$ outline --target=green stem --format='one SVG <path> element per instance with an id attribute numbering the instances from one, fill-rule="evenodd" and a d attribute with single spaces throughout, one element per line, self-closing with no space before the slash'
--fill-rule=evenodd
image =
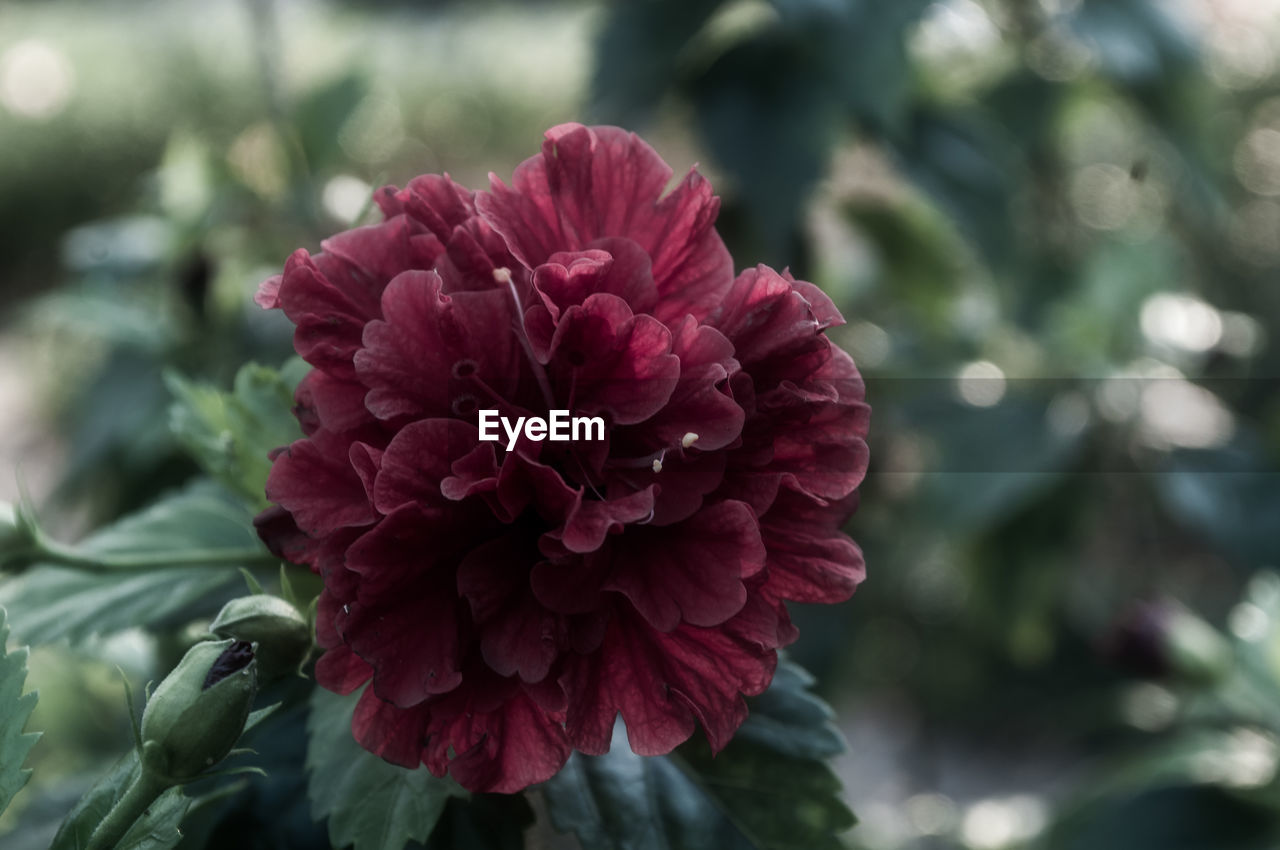
<path id="1" fill-rule="evenodd" d="M 167 567 L 233 565 L 247 566 L 276 564 L 280 560 L 263 549 L 189 549 L 129 554 L 92 554 L 46 539 L 41 541 L 33 560 L 97 572 L 143 571 Z"/>
<path id="2" fill-rule="evenodd" d="M 85 850 L 110 850 L 118 844 L 137 820 L 146 814 L 147 810 L 170 785 L 144 767 L 126 791 L 116 802 L 106 816 L 93 831 Z"/>

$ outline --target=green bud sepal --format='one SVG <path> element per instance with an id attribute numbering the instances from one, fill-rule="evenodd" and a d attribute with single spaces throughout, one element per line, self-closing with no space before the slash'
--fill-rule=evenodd
<path id="1" fill-rule="evenodd" d="M 252 643 L 255 647 L 255 657 L 261 679 L 268 680 L 299 671 L 312 651 L 312 628 L 307 619 L 293 604 L 277 596 L 258 593 L 228 601 L 209 627 L 211 633 L 221 638 L 229 638 Z"/>
<path id="2" fill-rule="evenodd" d="M 195 644 L 146 701 L 140 725 L 133 723 L 132 694 L 125 681 L 140 768 L 135 778 L 94 831 L 85 850 L 108 850 L 120 839 L 155 800 L 168 789 L 199 778 L 224 773 L 262 772 L 257 768 L 238 768 L 227 771 L 209 770 L 231 754 L 251 719 L 250 708 L 257 691 L 258 674 L 253 644 L 229 639 Z M 253 713 L 255 721 L 269 713 L 273 708 Z"/>
<path id="3" fill-rule="evenodd" d="M 220 641 L 204 641 L 193 646 L 147 701 L 141 723 L 143 769 L 166 777 L 176 784 L 191 780 L 229 755 L 243 731 L 258 684 L 258 669 L 252 644 L 228 638 Z"/>

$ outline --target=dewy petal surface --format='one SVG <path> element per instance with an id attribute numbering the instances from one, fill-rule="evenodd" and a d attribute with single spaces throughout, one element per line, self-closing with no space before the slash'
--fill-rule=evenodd
<path id="1" fill-rule="evenodd" d="M 639 137 L 618 128 L 566 124 L 548 130 L 541 151 L 486 191 L 472 192 L 444 175 L 425 175 L 374 194 L 385 220 L 327 238 L 320 253 L 295 252 L 255 298 L 263 308 L 280 309 L 295 324 L 294 345 L 313 369 L 297 387 L 295 412 L 306 437 L 276 451 L 266 493 L 273 505 L 254 522 L 272 553 L 312 568 L 325 582 L 317 607 L 318 683 L 343 694 L 363 689 L 351 725 L 360 745 L 395 764 L 428 768 L 478 792 L 513 793 L 555 775 L 573 750 L 604 752 L 620 715 L 637 754 L 667 753 L 701 729 L 716 751 L 726 745 L 774 674 L 778 649 L 796 638 L 787 602 L 839 602 L 850 596 L 866 572 L 860 550 L 840 528 L 853 512 L 867 461 L 868 406 L 857 366 L 823 334 L 844 319 L 818 287 L 760 265 L 738 275 L 714 225 L 720 202 L 696 171 L 669 187 L 673 170 Z M 526 426 L 556 410 L 598 419 L 605 429 L 551 442 Z M 482 409 L 505 418 L 497 440 L 481 440 Z"/>

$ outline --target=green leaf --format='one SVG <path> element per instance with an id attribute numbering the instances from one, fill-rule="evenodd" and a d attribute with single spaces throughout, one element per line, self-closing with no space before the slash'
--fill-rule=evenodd
<path id="1" fill-rule="evenodd" d="M 838 835 L 856 822 L 839 797 L 840 782 L 823 759 L 842 750 L 844 742 L 830 722 L 830 708 L 806 690 L 813 680 L 799 666 L 783 661 L 768 692 L 753 702 L 751 715 L 722 753 L 713 756 L 701 735 L 668 756 L 644 757 L 632 753 L 620 721 L 609 753 L 595 757 L 575 753 L 561 772 L 543 785 L 552 820 L 560 830 L 575 832 L 584 847 L 629 850 L 654 847 L 695 850 L 707 847 L 741 850 L 796 848 L 841 848 Z"/>
<path id="2" fill-rule="evenodd" d="M 805 39 L 769 30 L 745 40 L 723 53 L 690 87 L 700 132 L 714 158 L 731 179 L 733 193 L 741 200 L 745 214 L 745 242 L 754 253 L 744 259 L 748 262 L 769 262 L 781 267 L 796 253 L 794 240 L 800 209 L 811 188 L 826 171 L 829 156 L 847 121 L 833 83 Z"/>
<path id="3" fill-rule="evenodd" d="M 81 850 L 87 845 L 94 830 L 128 788 L 141 771 L 137 751 L 131 750 L 119 759 L 79 801 L 63 822 L 49 850 Z M 134 824 L 114 850 L 167 850 L 176 846 L 182 837 L 179 826 L 191 802 L 176 786 L 164 792 Z"/>
<path id="4" fill-rule="evenodd" d="M 178 787 L 167 789 L 148 809 L 146 814 L 137 820 L 117 846 L 115 850 L 168 850 L 177 846 L 184 836 L 179 828 L 191 802 Z"/>
<path id="5" fill-rule="evenodd" d="M 304 93 L 294 109 L 291 123 L 296 129 L 298 140 L 310 169 L 317 173 L 323 173 L 346 161 L 338 139 L 343 125 L 349 120 L 369 92 L 369 84 L 359 73 L 351 72 L 327 81 Z"/>
<path id="6" fill-rule="evenodd" d="M 863 125 L 875 130 L 889 130 L 898 128 L 907 104 L 912 76 L 906 42 L 906 33 L 929 5 L 928 0 L 900 0 L 890 3 L 855 0 L 833 3 L 828 0 L 770 0 L 782 25 L 809 46 L 809 52 L 822 62 L 814 82 L 831 82 L 837 95 Z M 867 85 L 869 79 L 875 79 L 876 85 Z"/>
<path id="7" fill-rule="evenodd" d="M 176 399 L 170 413 L 170 422 L 174 435 L 206 472 L 232 490 L 241 494 L 258 510 L 267 506 L 264 489 L 271 462 L 268 456 L 271 451 L 301 437 L 299 426 L 292 413 L 293 387 L 288 378 L 275 370 L 251 363 L 239 369 L 231 392 L 227 393 L 210 386 L 189 381 L 173 373 L 166 374 L 166 382 Z"/>
<path id="8" fill-rule="evenodd" d="M 1155 476 L 1158 493 L 1165 504 L 1178 520 L 1201 534 L 1222 552 L 1230 555 L 1243 567 L 1251 568 L 1280 561 L 1280 535 L 1275 534 L 1274 519 L 1280 509 L 1280 476 L 1267 456 L 1268 448 L 1262 438 L 1246 424 L 1239 425 L 1236 438 L 1228 446 L 1212 449 L 1184 449 L 1170 453 L 1163 461 L 1160 475 Z"/>
<path id="9" fill-rule="evenodd" d="M 784 754 L 815 759 L 825 759 L 845 752 L 844 738 L 833 724 L 834 711 L 823 701 L 808 690 L 814 683 L 814 677 L 796 663 L 784 660 L 779 663 L 771 687 L 753 701 L 751 714 L 737 733 L 736 740 L 770 747 Z"/>
<path id="10" fill-rule="evenodd" d="M 921 499 L 923 510 L 935 526 L 973 531 L 992 527 L 1047 491 L 1075 467 L 1084 446 L 1084 433 L 1062 434 L 1050 427 L 1046 401 L 1027 395 L 1012 395 L 993 407 L 977 408 L 952 399 L 949 381 L 915 381 L 921 385 L 920 395 L 899 405 L 913 423 L 931 437 L 939 458 L 932 463 L 922 486 Z M 935 388 L 931 394 L 922 391 L 926 386 Z"/>
<path id="11" fill-rule="evenodd" d="M 991 124 L 973 113 L 921 106 L 913 112 L 901 131 L 891 139 L 892 149 L 907 176 L 937 204 L 990 265 L 998 267 L 1011 260 L 1014 246 L 1009 234 L 1015 230 L 1011 207 L 1016 179 L 1022 174 L 1016 148 Z"/>
<path id="12" fill-rule="evenodd" d="M 9 632 L 5 609 L 0 606 L 0 812 L 1 814 L 30 777 L 31 770 L 22 766 L 29 751 L 39 738 L 38 734 L 22 732 L 23 728 L 37 700 L 36 693 L 22 693 L 26 676 L 28 651 L 24 647 L 11 652 L 5 651 Z"/>
<path id="13" fill-rule="evenodd" d="M 591 95 L 593 112 L 600 120 L 631 126 L 645 119 L 669 91 L 676 87 L 681 75 L 682 62 L 695 38 L 718 8 L 723 5 L 723 0 L 657 0 L 644 4 L 618 3 L 610 5 L 595 47 L 595 64 Z"/>
<path id="14" fill-rule="evenodd" d="M 936 209 L 923 201 L 912 198 L 899 203 L 858 199 L 845 208 L 850 221 L 875 249 L 879 266 L 883 269 L 883 280 L 893 282 L 894 291 L 903 293 L 895 308 L 909 311 L 912 323 L 918 327 L 926 326 L 938 333 L 949 332 L 954 322 L 953 296 L 964 273 L 964 243 L 949 221 Z"/>
<path id="15" fill-rule="evenodd" d="M 411 841 L 426 842 L 451 796 L 465 797 L 467 792 L 448 779 L 435 777 L 424 766 L 412 771 L 391 764 L 362 748 L 351 735 L 351 719 L 359 694 L 341 696 L 316 687 L 311 699 L 311 713 L 308 724 L 308 791 L 315 819 L 328 818 L 330 838 L 335 848 L 354 846 L 355 850 L 399 850 Z"/>
<path id="16" fill-rule="evenodd" d="M 1186 26 L 1160 0 L 1086 0 L 1068 19 L 1077 37 L 1090 46 L 1102 71 L 1120 82 L 1132 84 L 1150 83 L 1164 79 L 1193 62 L 1196 55 L 1196 33 Z"/>
<path id="17" fill-rule="evenodd" d="M 20 575 L 0 585 L 0 604 L 10 609 L 12 630 L 24 640 L 37 645 L 64 639 L 79 641 L 93 634 L 108 634 L 134 627 L 154 627 L 179 624 L 198 616 L 214 613 L 239 587 L 240 577 L 233 562 L 225 566 L 160 567 L 147 571 L 96 572 L 36 563 Z M 253 530 L 251 514 L 239 502 L 211 482 L 201 481 L 93 534 L 74 549 L 89 556 L 118 557 L 168 552 L 189 553 L 199 550 L 211 556 L 261 553 L 266 556 Z"/>

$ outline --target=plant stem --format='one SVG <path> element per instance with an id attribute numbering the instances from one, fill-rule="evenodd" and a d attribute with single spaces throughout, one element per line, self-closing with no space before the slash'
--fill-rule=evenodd
<path id="1" fill-rule="evenodd" d="M 116 846 L 137 820 L 146 814 L 147 810 L 170 785 L 150 771 L 143 768 L 126 791 L 116 802 L 106 816 L 93 831 L 85 850 L 110 850 Z"/>
<path id="2" fill-rule="evenodd" d="M 93 554 L 45 539 L 40 541 L 39 547 L 32 560 L 66 566 L 93 572 L 114 572 L 143 571 L 166 567 L 230 565 L 274 565 L 280 560 L 263 549 L 189 549 L 129 554 Z"/>

